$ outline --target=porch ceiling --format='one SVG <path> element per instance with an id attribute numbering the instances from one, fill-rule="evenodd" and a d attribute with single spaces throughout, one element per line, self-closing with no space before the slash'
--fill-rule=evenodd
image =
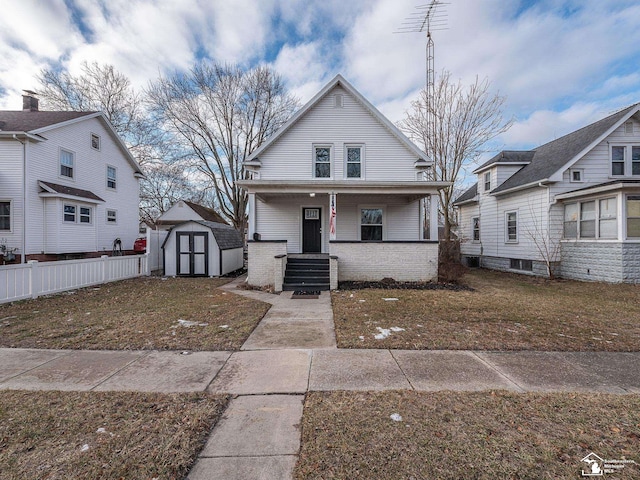
<path id="1" fill-rule="evenodd" d="M 401 182 L 376 182 L 354 181 L 286 181 L 264 180 L 244 180 L 236 183 L 249 193 L 254 193 L 261 199 L 265 201 L 271 198 L 314 194 L 361 195 L 388 195 L 405 196 L 411 201 L 430 195 L 435 194 L 441 189 L 452 185 L 447 182 L 425 182 L 421 181 Z"/>

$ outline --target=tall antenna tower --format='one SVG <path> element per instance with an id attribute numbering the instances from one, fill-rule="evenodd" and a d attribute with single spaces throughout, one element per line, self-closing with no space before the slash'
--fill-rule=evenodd
<path id="1" fill-rule="evenodd" d="M 434 53 L 435 49 L 432 34 L 433 31 L 444 30 L 447 28 L 447 17 L 446 6 L 450 4 L 439 0 L 430 0 L 428 4 L 416 6 L 416 11 L 409 15 L 395 33 L 420 33 L 425 32 L 427 37 L 426 50 L 426 81 L 427 101 L 430 102 L 432 98 L 435 81 L 435 57 Z M 428 112 L 432 111 L 429 107 Z"/>

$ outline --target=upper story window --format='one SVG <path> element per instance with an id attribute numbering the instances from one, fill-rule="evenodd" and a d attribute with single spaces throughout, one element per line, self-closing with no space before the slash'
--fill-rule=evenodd
<path id="1" fill-rule="evenodd" d="M 94 149 L 99 151 L 100 149 L 100 136 L 97 135 L 92 133 L 91 136 L 91 147 Z"/>
<path id="2" fill-rule="evenodd" d="M 361 223 L 360 227 L 361 233 L 361 241 L 383 241 L 383 208 L 361 208 Z"/>
<path id="3" fill-rule="evenodd" d="M 473 233 L 472 235 L 473 241 L 479 241 L 480 239 L 480 219 L 479 217 L 476 217 L 472 218 L 472 227 Z"/>
<path id="4" fill-rule="evenodd" d="M 489 192 L 491 189 L 491 175 L 490 170 L 489 172 L 485 172 L 484 177 L 484 190 L 485 192 Z"/>
<path id="5" fill-rule="evenodd" d="M 611 148 L 611 176 L 640 176 L 640 145 L 613 145 Z"/>
<path id="6" fill-rule="evenodd" d="M 314 178 L 330 178 L 331 174 L 331 148 L 327 146 L 315 146 L 314 149 Z"/>
<path id="7" fill-rule="evenodd" d="M 107 188 L 113 189 L 117 189 L 116 188 L 117 183 L 116 168 L 112 166 L 107 166 Z"/>
<path id="8" fill-rule="evenodd" d="M 518 216 L 516 211 L 506 212 L 506 232 L 505 239 L 507 243 L 518 243 Z"/>
<path id="9" fill-rule="evenodd" d="M 75 157 L 74 153 L 63 149 L 60 149 L 60 166 L 59 175 L 65 177 L 70 178 L 74 178 L 74 169 Z"/>
<path id="10" fill-rule="evenodd" d="M 347 178 L 362 178 L 362 156 L 363 150 L 362 146 L 346 146 L 346 153 L 347 163 L 346 168 Z"/>
<path id="11" fill-rule="evenodd" d="M 11 201 L 0 201 L 0 231 L 11 231 Z"/>

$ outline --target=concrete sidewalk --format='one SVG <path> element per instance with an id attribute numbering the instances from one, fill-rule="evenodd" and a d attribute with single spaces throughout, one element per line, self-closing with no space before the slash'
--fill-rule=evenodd
<path id="1" fill-rule="evenodd" d="M 329 294 L 325 292 L 317 299 L 292 299 L 290 291 L 275 295 L 257 291 L 235 289 L 238 280 L 225 286 L 226 290 L 270 303 L 272 307 L 239 352 L 91 351 L 20 349 L 0 349 L 0 389 L 175 392 L 204 391 L 237 395 L 230 403 L 188 477 L 192 480 L 215 478 L 236 479 L 291 479 L 300 446 L 300 425 L 304 395 L 310 391 L 352 390 L 474 391 L 504 389 L 519 392 L 602 392 L 618 394 L 640 393 L 640 353 L 580 352 L 522 352 L 355 350 L 337 349 Z"/>

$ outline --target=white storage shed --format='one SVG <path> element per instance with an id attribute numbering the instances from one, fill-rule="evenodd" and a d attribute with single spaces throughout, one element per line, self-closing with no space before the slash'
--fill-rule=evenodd
<path id="1" fill-rule="evenodd" d="M 243 240 L 240 233 L 231 226 L 214 222 L 191 220 L 175 226 L 170 230 L 162 245 L 164 261 L 164 275 L 169 276 L 220 276 L 242 268 L 244 264 L 243 251 Z"/>

